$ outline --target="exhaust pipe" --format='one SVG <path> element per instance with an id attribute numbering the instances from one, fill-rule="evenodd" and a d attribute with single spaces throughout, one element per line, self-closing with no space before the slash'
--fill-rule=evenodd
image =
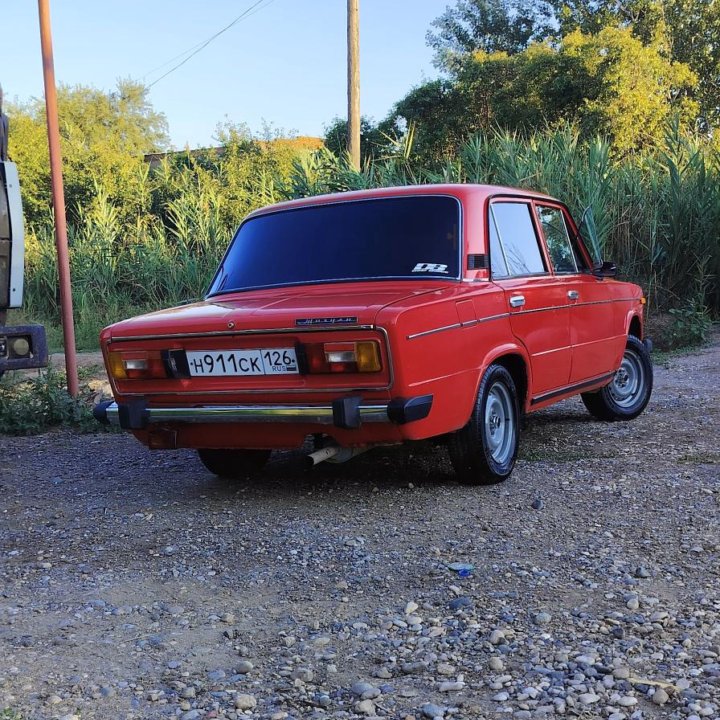
<path id="1" fill-rule="evenodd" d="M 327 461 L 335 463 L 343 463 L 364 452 L 368 449 L 367 447 L 345 448 L 338 445 L 329 445 L 311 453 L 306 456 L 308 467 L 312 467 L 322 462 Z"/>

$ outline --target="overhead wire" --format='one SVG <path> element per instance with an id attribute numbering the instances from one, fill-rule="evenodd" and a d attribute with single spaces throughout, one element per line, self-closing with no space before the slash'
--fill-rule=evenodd
<path id="1" fill-rule="evenodd" d="M 227 25 L 202 42 L 177 55 L 161 65 L 146 73 L 143 77 L 150 75 L 182 57 L 188 55 L 183 60 L 171 68 L 155 80 L 147 85 L 148 89 L 152 87 L 166 77 L 186 63 L 221 35 L 230 29 L 239 22 L 247 18 L 272 4 L 276 0 L 257 0 L 232 21 Z"/>

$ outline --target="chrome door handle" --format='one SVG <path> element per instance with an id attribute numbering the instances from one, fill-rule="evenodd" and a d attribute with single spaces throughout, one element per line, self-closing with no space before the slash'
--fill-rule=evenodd
<path id="1" fill-rule="evenodd" d="M 577 300 L 579 297 L 579 292 L 574 290 L 571 290 L 567 292 L 567 297 L 571 300 Z"/>
<path id="2" fill-rule="evenodd" d="M 509 301 L 510 306 L 514 308 L 524 306 L 525 302 L 525 299 L 523 295 L 517 295 L 511 297 Z"/>

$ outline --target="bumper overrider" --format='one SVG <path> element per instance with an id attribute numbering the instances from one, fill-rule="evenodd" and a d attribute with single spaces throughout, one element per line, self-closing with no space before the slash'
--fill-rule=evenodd
<path id="1" fill-rule="evenodd" d="M 107 401 L 97 404 L 93 411 L 94 416 L 100 423 L 116 425 L 125 430 L 142 430 L 152 424 L 191 423 L 211 424 L 218 423 L 287 423 L 328 425 L 344 429 L 358 429 L 364 422 L 404 424 L 425 418 L 430 414 L 433 398 L 432 394 L 406 398 L 394 398 L 389 403 L 379 404 L 362 403 L 362 398 L 352 396 L 334 400 L 330 405 L 275 404 L 179 406 L 149 407 L 145 398 L 139 398 L 126 403 Z"/>

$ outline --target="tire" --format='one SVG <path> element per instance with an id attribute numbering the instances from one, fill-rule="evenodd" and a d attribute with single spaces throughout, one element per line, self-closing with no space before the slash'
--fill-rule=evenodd
<path id="1" fill-rule="evenodd" d="M 450 456 L 459 482 L 470 485 L 490 485 L 503 481 L 511 474 L 516 461 L 519 444 L 519 411 L 516 387 L 512 377 L 506 369 L 499 365 L 491 365 L 482 378 L 470 420 L 466 426 L 452 435 L 449 440 Z"/>
<path id="2" fill-rule="evenodd" d="M 271 454 L 271 450 L 247 450 L 225 449 L 197 449 L 198 455 L 201 461 L 209 471 L 220 477 L 232 479 L 237 479 L 255 475 L 261 471 Z"/>
<path id="3" fill-rule="evenodd" d="M 648 349 L 637 337 L 629 335 L 622 362 L 613 379 L 608 385 L 595 392 L 581 394 L 582 400 L 591 415 L 601 420 L 610 421 L 632 420 L 643 412 L 649 401 L 653 385 L 653 367 Z"/>

